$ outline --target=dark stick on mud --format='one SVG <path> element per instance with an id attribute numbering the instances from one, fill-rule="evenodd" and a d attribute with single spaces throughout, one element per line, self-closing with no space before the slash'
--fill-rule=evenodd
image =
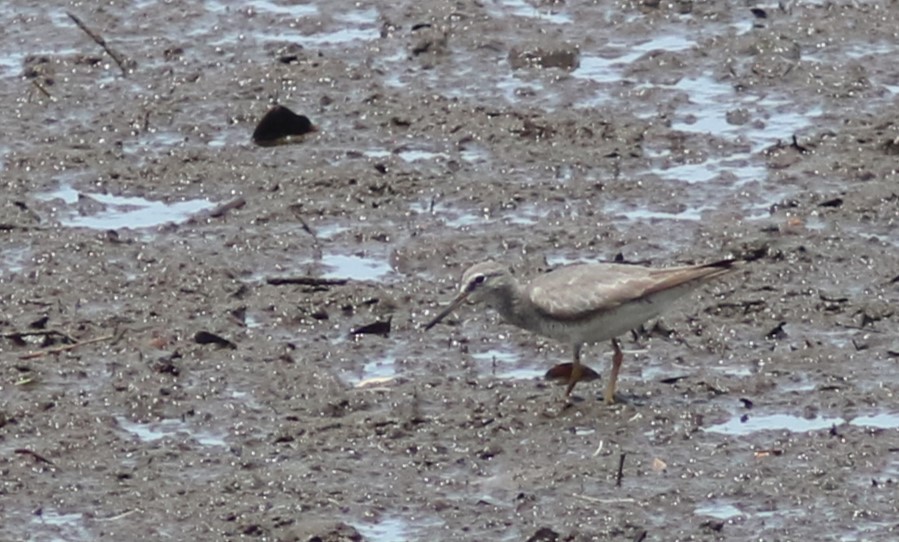
<path id="1" fill-rule="evenodd" d="M 304 276 L 302 277 L 270 277 L 265 280 L 270 285 L 295 285 L 318 286 L 337 286 L 347 284 L 348 279 L 331 279 L 315 277 Z"/>
<path id="2" fill-rule="evenodd" d="M 617 475 L 616 480 L 616 487 L 621 487 L 623 475 L 623 469 L 626 456 L 626 453 L 621 453 L 619 458 L 619 462 Z"/>
<path id="3" fill-rule="evenodd" d="M 31 81 L 32 85 L 46 97 L 52 100 L 52 96 L 46 88 L 36 80 L 32 79 Z"/>
<path id="4" fill-rule="evenodd" d="M 122 72 L 123 76 L 127 76 L 127 65 L 129 64 L 127 60 L 108 46 L 105 39 L 87 26 L 83 21 L 71 12 L 66 12 L 69 17 L 74 21 L 77 26 L 81 29 L 96 43 L 101 46 L 104 50 L 116 63 Z"/>
<path id="5" fill-rule="evenodd" d="M 50 460 L 37 453 L 32 450 L 24 448 L 18 448 L 13 451 L 17 454 L 28 455 L 35 459 L 36 461 L 45 463 L 55 467 L 55 464 Z"/>
<path id="6" fill-rule="evenodd" d="M 211 218 L 221 218 L 230 211 L 242 208 L 246 205 L 246 200 L 242 196 L 219 205 L 212 209 L 207 215 Z"/>

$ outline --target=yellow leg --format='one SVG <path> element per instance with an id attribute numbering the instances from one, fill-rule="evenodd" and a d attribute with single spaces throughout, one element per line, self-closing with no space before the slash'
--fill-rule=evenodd
<path id="1" fill-rule="evenodd" d="M 611 370 L 604 396 L 605 403 L 610 405 L 615 403 L 615 395 L 617 384 L 617 380 L 623 358 L 623 356 L 618 339 L 612 339 L 612 344 L 614 351 Z"/>
<path id="2" fill-rule="evenodd" d="M 569 376 L 569 380 L 565 394 L 568 398 L 577 382 L 581 379 L 583 371 L 580 361 L 580 353 L 581 345 L 574 345 L 573 362 L 571 372 Z"/>

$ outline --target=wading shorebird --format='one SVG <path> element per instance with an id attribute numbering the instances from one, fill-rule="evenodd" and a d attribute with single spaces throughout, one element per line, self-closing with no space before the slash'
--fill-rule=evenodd
<path id="1" fill-rule="evenodd" d="M 497 311 L 505 322 L 573 346 L 573 362 L 565 394 L 567 398 L 583 374 L 580 355 L 583 344 L 611 340 L 614 353 L 611 370 L 604 394 L 606 404 L 614 403 L 618 375 L 623 357 L 617 337 L 659 315 L 676 300 L 701 285 L 733 270 L 743 260 L 729 259 L 706 264 L 667 268 L 654 268 L 625 264 L 587 263 L 564 266 L 537 277 L 525 285 L 520 284 L 507 267 L 494 261 L 486 261 L 471 266 L 463 273 L 458 294 L 449 305 L 425 325 L 425 331 L 433 327 L 467 300 L 483 303 Z"/>

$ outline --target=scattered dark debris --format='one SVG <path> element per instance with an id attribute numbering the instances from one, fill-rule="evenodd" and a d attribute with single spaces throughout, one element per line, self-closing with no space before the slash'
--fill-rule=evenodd
<path id="1" fill-rule="evenodd" d="M 667 377 L 658 381 L 664 384 L 671 385 L 675 384 L 680 381 L 688 378 L 688 375 L 679 375 L 677 376 Z"/>
<path id="2" fill-rule="evenodd" d="M 512 133 L 516 134 L 525 139 L 535 139 L 535 140 L 551 138 L 556 132 L 555 129 L 547 124 L 541 125 L 529 119 L 525 119 L 523 122 L 523 127 L 519 130 L 512 130 Z"/>
<path id="3" fill-rule="evenodd" d="M 541 527 L 530 537 L 527 540 L 527 542 L 558 542 L 560 534 L 548 527 Z"/>
<path id="4" fill-rule="evenodd" d="M 748 409 L 752 409 L 754 405 L 753 401 L 747 398 L 739 398 L 739 401 L 742 403 L 744 408 Z"/>
<path id="5" fill-rule="evenodd" d="M 260 146 L 265 147 L 300 142 L 303 135 L 315 132 L 318 130 L 308 117 L 296 114 L 287 107 L 280 105 L 276 105 L 268 111 L 258 123 L 252 135 L 253 142 Z"/>
<path id="6" fill-rule="evenodd" d="M 766 339 L 773 340 L 780 340 L 787 339 L 788 335 L 783 328 L 786 324 L 786 322 L 782 321 L 765 335 Z"/>
<path id="7" fill-rule="evenodd" d="M 893 316 L 895 312 L 891 305 L 884 302 L 874 301 L 869 303 L 862 309 L 856 312 L 853 316 L 857 318 L 859 328 L 864 328 L 870 325 Z"/>
<path id="8" fill-rule="evenodd" d="M 323 308 L 318 308 L 309 315 L 314 319 L 320 321 L 328 320 L 329 316 L 328 312 Z"/>
<path id="9" fill-rule="evenodd" d="M 539 48 L 527 50 L 512 48 L 509 53 L 508 58 L 510 64 L 513 70 L 529 67 L 537 67 L 546 69 L 551 68 L 559 68 L 565 70 L 572 71 L 578 68 L 580 64 L 580 55 L 577 47 L 561 47 L 554 49 L 549 49 Z"/>
<path id="10" fill-rule="evenodd" d="M 755 18 L 760 19 L 766 19 L 768 16 L 766 10 L 759 8 L 755 7 L 757 8 L 751 8 L 750 11 Z"/>
<path id="11" fill-rule="evenodd" d="M 725 524 L 725 522 L 721 520 L 708 520 L 700 524 L 701 528 L 709 530 L 716 532 L 721 532 Z"/>
<path id="12" fill-rule="evenodd" d="M 646 539 L 648 535 L 648 531 L 645 529 L 638 529 L 634 536 L 632 540 L 634 542 L 644 542 Z"/>
<path id="13" fill-rule="evenodd" d="M 818 307 L 827 312 L 841 312 L 849 300 L 848 297 L 839 297 L 827 294 L 822 292 L 823 293 L 819 293 L 819 298 L 823 303 Z"/>
<path id="14" fill-rule="evenodd" d="M 122 72 L 123 76 L 127 76 L 128 71 L 136 67 L 136 62 L 127 58 L 115 51 L 110 47 L 102 36 L 90 28 L 78 17 L 71 12 L 67 12 L 68 17 L 83 31 L 97 44 L 101 46 L 104 50 L 116 63 Z"/>
<path id="15" fill-rule="evenodd" d="M 623 474 L 624 465 L 627 453 L 622 452 L 619 457 L 619 462 L 618 469 L 616 477 L 616 487 L 620 488 L 622 484 Z"/>
<path id="16" fill-rule="evenodd" d="M 390 317 L 385 321 L 376 321 L 359 327 L 354 329 L 350 332 L 351 336 L 367 334 L 378 335 L 385 337 L 388 337 L 391 330 L 391 325 L 392 317 Z"/>
<path id="17" fill-rule="evenodd" d="M 165 61 L 169 62 L 181 59 L 184 54 L 184 49 L 179 46 L 173 46 L 166 48 L 163 52 L 163 57 Z"/>
<path id="18" fill-rule="evenodd" d="M 53 462 L 40 454 L 32 450 L 24 448 L 18 448 L 13 451 L 17 454 L 30 456 L 38 462 L 48 464 L 52 466 L 56 466 Z"/>
<path id="19" fill-rule="evenodd" d="M 819 204 L 819 207 L 837 208 L 842 206 L 844 202 L 843 198 L 839 197 L 835 197 L 824 201 Z"/>
<path id="20" fill-rule="evenodd" d="M 213 344 L 231 349 L 236 349 L 237 345 L 231 341 L 211 332 L 205 331 L 198 331 L 194 337 L 194 341 L 198 344 Z"/>
<path id="21" fill-rule="evenodd" d="M 233 210 L 240 209 L 246 205 L 246 200 L 242 196 L 229 201 L 219 204 L 211 210 L 207 212 L 207 216 L 211 218 L 220 218 Z"/>
<path id="22" fill-rule="evenodd" d="M 502 452 L 501 448 L 495 445 L 488 445 L 478 453 L 478 459 L 485 461 L 490 460 L 498 455 Z"/>
<path id="23" fill-rule="evenodd" d="M 881 144 L 881 148 L 885 154 L 891 156 L 895 155 L 899 155 L 899 137 L 885 141 Z"/>
<path id="24" fill-rule="evenodd" d="M 42 330 L 46 329 L 46 326 L 49 321 L 49 315 L 44 315 L 29 323 L 28 326 L 31 329 L 38 330 Z"/>
<path id="25" fill-rule="evenodd" d="M 766 308 L 767 304 L 763 299 L 750 299 L 736 302 L 723 302 L 716 305 L 707 307 L 704 311 L 708 314 L 717 314 L 721 313 L 730 314 L 737 312 L 746 315 L 760 312 Z"/>
<path id="26" fill-rule="evenodd" d="M 416 57 L 428 53 L 433 55 L 442 54 L 447 51 L 450 32 L 447 27 L 439 26 L 435 26 L 429 23 L 415 24 L 412 28 L 415 38 L 415 42 L 411 45 L 410 50 L 413 57 Z"/>
<path id="27" fill-rule="evenodd" d="M 276 286 L 283 285 L 295 285 L 316 286 L 327 287 L 344 285 L 348 283 L 348 279 L 331 279 L 318 277 L 304 276 L 299 277 L 270 277 L 266 278 L 267 284 Z"/>
<path id="28" fill-rule="evenodd" d="M 569 380 L 573 367 L 573 362 L 567 362 L 558 364 L 552 367 L 545 373 L 544 378 L 547 380 L 553 381 L 559 384 L 567 384 Z M 582 374 L 578 382 L 588 382 L 600 379 L 602 377 L 595 370 L 585 365 L 582 365 Z"/>
<path id="29" fill-rule="evenodd" d="M 795 133 L 792 137 L 792 142 L 790 146 L 801 154 L 807 154 L 810 152 L 808 148 L 798 143 L 797 135 L 796 137 Z"/>
<path id="30" fill-rule="evenodd" d="M 164 357 L 157 360 L 153 367 L 154 371 L 160 374 L 168 374 L 176 377 L 180 375 L 180 368 L 175 364 L 175 360 L 183 358 L 180 352 L 176 350 L 170 355 Z"/>
<path id="31" fill-rule="evenodd" d="M 697 386 L 703 388 L 710 393 L 715 396 L 726 395 L 728 391 L 712 383 L 704 381 L 697 382 Z"/>
<path id="32" fill-rule="evenodd" d="M 773 449 L 762 449 L 754 451 L 754 457 L 759 459 L 769 457 L 778 457 L 784 454 L 784 449 Z"/>

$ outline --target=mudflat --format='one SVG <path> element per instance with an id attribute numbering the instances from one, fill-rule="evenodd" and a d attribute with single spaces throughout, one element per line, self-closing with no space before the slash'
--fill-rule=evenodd
<path id="1" fill-rule="evenodd" d="M 0 540 L 565 540 L 894 540 L 897 535 L 899 463 L 899 314 L 899 176 L 899 67 L 896 63 L 899 11 L 889 2 L 803 2 L 753 8 L 728 2 L 321 2 L 75 2 L 60 8 L 19 0 L 1 8 L 0 271 Z M 603 380 L 578 385 L 570 403 L 542 374 L 570 356 L 569 348 L 504 325 L 490 312 L 466 306 L 426 333 L 421 328 L 453 295 L 462 269 L 488 257 L 506 261 L 522 279 L 573 261 L 620 261 L 665 266 L 740 257 L 752 260 L 739 270 L 698 290 L 658 319 L 625 337 L 619 405 L 602 404 Z M 319 129 L 297 144 L 261 148 L 250 142 L 256 123 L 276 103 L 308 116 Z M 605 375 L 610 349 L 604 344 L 585 348 L 583 362 Z"/>

